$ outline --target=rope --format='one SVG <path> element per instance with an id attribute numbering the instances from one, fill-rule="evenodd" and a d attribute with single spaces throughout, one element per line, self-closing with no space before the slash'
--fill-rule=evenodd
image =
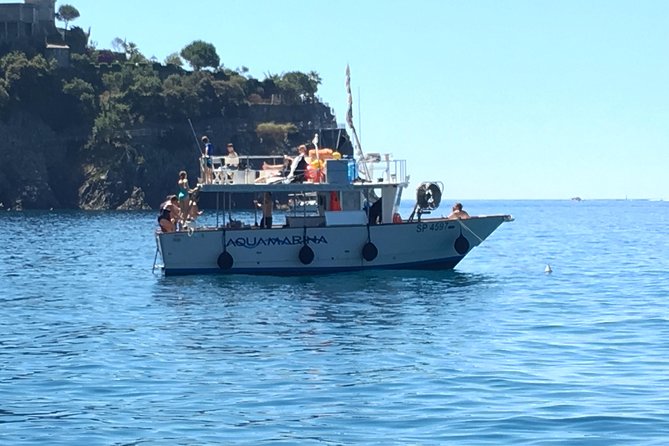
<path id="1" fill-rule="evenodd" d="M 485 241 L 474 232 L 466 225 L 463 223 L 462 219 L 459 219 L 457 220 L 461 225 L 463 227 L 478 239 L 480 243 L 483 243 Z"/>
<path id="2" fill-rule="evenodd" d="M 462 228 L 463 226 L 466 230 L 477 238 L 481 244 L 485 241 L 474 232 L 466 225 L 465 224 L 461 218 L 457 220 L 460 224 Z M 489 249 L 496 253 L 498 255 L 502 256 L 506 256 L 506 254 L 499 251 L 493 246 L 491 244 L 487 244 L 487 249 Z"/>
<path id="3" fill-rule="evenodd" d="M 475 237 L 481 242 L 479 243 L 483 243 L 484 240 L 482 239 L 466 225 L 465 224 L 462 220 L 463 219 L 458 219 L 458 221 L 461 225 L 463 227 Z M 549 262 L 546 262 L 546 266 L 544 271 L 547 275 L 553 272 Z M 500 252 L 492 246 L 488 244 L 488 249 L 490 249 L 499 255 L 504 255 L 506 254 Z"/>

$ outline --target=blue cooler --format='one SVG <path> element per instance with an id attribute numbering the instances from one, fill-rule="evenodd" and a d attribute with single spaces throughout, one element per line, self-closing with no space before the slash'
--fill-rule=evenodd
<path id="1" fill-rule="evenodd" d="M 326 173 L 327 183 L 332 184 L 348 184 L 350 181 L 349 177 L 350 175 L 350 171 L 349 164 L 350 160 L 334 160 L 330 159 L 326 161 Z"/>
<path id="2" fill-rule="evenodd" d="M 357 172 L 357 165 L 355 161 L 356 160 L 348 160 L 348 182 L 352 182 L 358 177 Z"/>

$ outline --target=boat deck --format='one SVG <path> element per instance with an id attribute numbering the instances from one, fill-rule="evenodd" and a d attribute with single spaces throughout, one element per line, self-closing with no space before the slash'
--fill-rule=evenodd
<path id="1" fill-rule="evenodd" d="M 271 175 L 274 171 L 263 169 L 251 169 L 249 160 L 263 157 L 247 157 L 246 168 L 242 169 L 228 166 L 215 162 L 211 182 L 198 184 L 201 193 L 221 193 L 225 192 L 236 193 L 255 193 L 265 191 L 299 194 L 308 191 L 318 192 L 337 191 L 355 191 L 384 186 L 408 186 L 409 177 L 406 173 L 406 160 L 393 160 L 387 155 L 382 162 L 380 156 L 375 156 L 371 162 L 367 162 L 367 171 L 362 176 L 372 179 L 364 181 L 358 176 L 354 160 L 345 159 L 341 160 L 326 160 L 324 168 L 315 170 L 311 175 L 318 180 L 309 180 L 301 182 L 289 182 L 288 178 Z M 205 178 L 203 170 L 200 177 Z"/>

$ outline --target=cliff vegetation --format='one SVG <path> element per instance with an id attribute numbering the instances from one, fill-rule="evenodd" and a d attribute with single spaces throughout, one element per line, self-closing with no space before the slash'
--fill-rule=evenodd
<path id="1" fill-rule="evenodd" d="M 89 35 L 77 26 L 62 33 L 70 53 L 66 64 L 59 63 L 37 44 L 21 42 L 0 46 L 0 206 L 15 209 L 77 208 L 82 209 L 132 209 L 154 207 L 175 188 L 176 172 L 185 168 L 193 179 L 197 177 L 197 145 L 188 120 L 193 123 L 197 136 L 207 134 L 218 149 L 232 141 L 242 154 L 262 155 L 287 153 L 294 146 L 309 140 L 318 129 L 336 129 L 336 120 L 330 108 L 319 100 L 317 93 L 321 80 L 317 72 L 304 73 L 295 71 L 278 74 L 267 73 L 262 80 L 252 78 L 245 67 L 234 69 L 225 67 L 211 42 L 195 41 L 160 62 L 146 58 L 134 43 L 115 38 L 111 49 L 98 49 L 89 40 Z M 73 21 L 78 15 L 69 10 L 66 18 Z"/>

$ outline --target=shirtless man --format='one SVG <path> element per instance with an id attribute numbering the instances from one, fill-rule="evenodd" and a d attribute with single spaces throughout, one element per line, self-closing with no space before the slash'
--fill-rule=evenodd
<path id="1" fill-rule="evenodd" d="M 469 214 L 465 211 L 464 212 L 463 207 L 460 202 L 456 202 L 458 203 L 455 203 L 452 209 L 452 213 L 446 218 L 451 219 L 466 219 L 470 218 Z"/>

